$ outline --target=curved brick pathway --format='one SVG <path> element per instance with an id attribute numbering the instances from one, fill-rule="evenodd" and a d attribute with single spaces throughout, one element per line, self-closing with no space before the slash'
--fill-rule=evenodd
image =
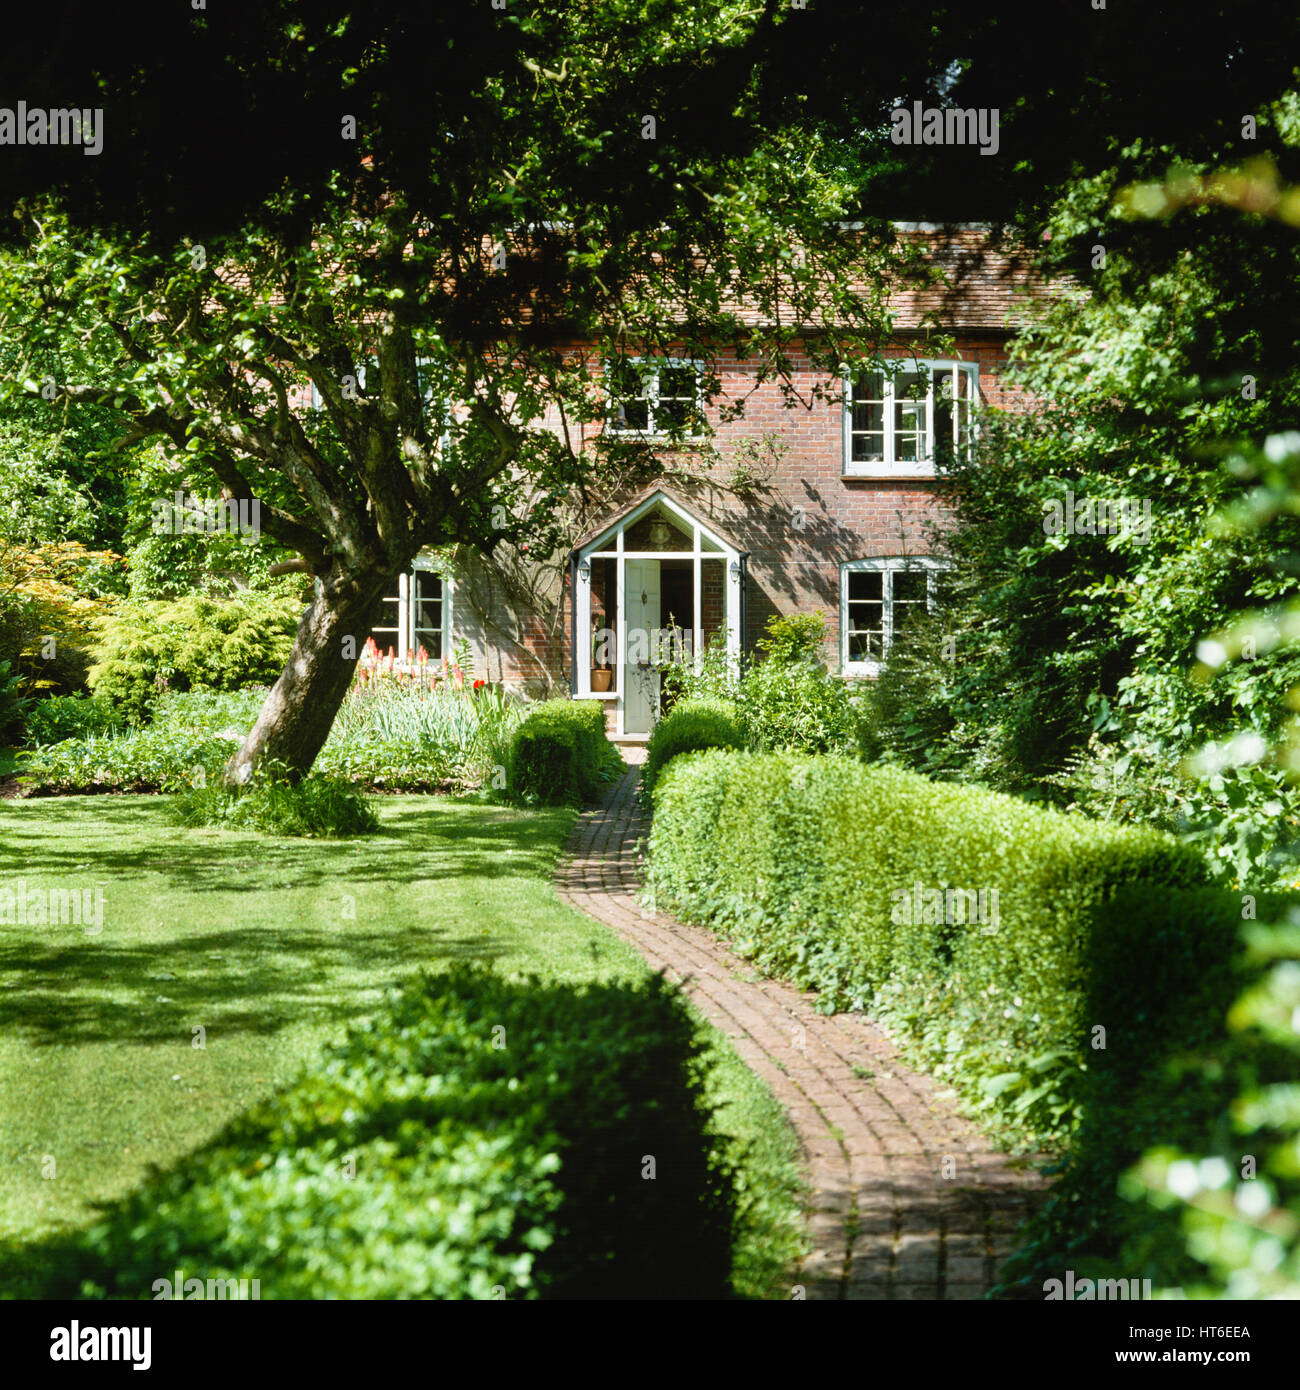
<path id="1" fill-rule="evenodd" d="M 758 976 L 709 933 L 637 903 L 642 845 L 649 825 L 635 792 L 644 749 L 624 749 L 630 770 L 609 792 L 602 807 L 581 817 L 558 871 L 558 890 L 568 902 L 612 927 L 672 979 L 685 981 L 686 993 L 707 1018 L 730 1037 L 737 1051 L 784 1105 L 802 1143 L 810 1196 L 807 1218 L 812 1249 L 794 1278 L 812 1299 L 974 1299 L 993 1285 L 997 1267 L 1014 1247 L 1013 1233 L 1045 1188 L 1032 1166 L 1010 1160 L 937 1094 L 935 1081 L 904 1066 L 887 1038 L 860 1014 L 822 1015 L 814 1011 L 815 996 Z"/>

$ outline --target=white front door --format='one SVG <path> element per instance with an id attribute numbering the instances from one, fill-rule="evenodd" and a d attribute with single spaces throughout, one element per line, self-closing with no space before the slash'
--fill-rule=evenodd
<path id="1" fill-rule="evenodd" d="M 660 623 L 660 564 L 659 560 L 627 559 L 625 563 L 625 583 L 626 659 L 624 687 L 624 734 L 641 734 L 650 732 L 658 709 L 660 674 L 649 665 L 655 651 L 655 639 Z"/>

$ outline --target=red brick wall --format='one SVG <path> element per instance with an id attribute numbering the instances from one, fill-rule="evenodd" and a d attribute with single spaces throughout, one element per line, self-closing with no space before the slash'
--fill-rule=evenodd
<path id="1" fill-rule="evenodd" d="M 940 484 L 931 479 L 843 477 L 843 406 L 838 402 L 786 409 L 778 384 L 770 381 L 754 391 L 754 366 L 727 355 L 720 370 L 725 397 L 747 396 L 743 418 L 728 424 L 716 423 L 715 442 L 724 459 L 710 471 L 697 466 L 688 448 L 673 452 L 694 471 L 694 480 L 670 479 L 668 486 L 749 553 L 746 645 L 750 650 L 771 615 L 820 611 L 826 616 L 828 635 L 825 659 L 832 670 L 839 670 L 839 567 L 842 562 L 860 558 L 932 553 L 931 527 L 946 524 Z M 569 678 L 568 566 L 564 566 L 564 621 L 552 632 L 527 612 L 494 608 L 481 627 L 489 676 L 540 691 L 548 681 L 555 690 L 567 690 Z M 742 499 L 725 491 L 736 441 L 775 432 L 788 449 L 769 478 L 751 495 Z M 958 336 L 953 356 L 978 363 L 981 404 L 1014 409 L 1017 397 L 1002 385 L 1006 334 Z M 791 353 L 795 385 L 805 397 L 814 383 L 827 380 L 802 353 Z M 702 596 L 705 631 L 720 624 L 722 593 L 710 584 Z M 925 347 L 898 346 L 885 356 L 925 355 Z M 458 632 L 471 616 L 462 605 L 456 623 Z"/>

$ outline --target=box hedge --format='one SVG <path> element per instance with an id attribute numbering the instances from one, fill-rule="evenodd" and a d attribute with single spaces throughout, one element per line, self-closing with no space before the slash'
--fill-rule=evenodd
<path id="1" fill-rule="evenodd" d="M 528 804 L 569 804 L 586 802 L 596 799 L 610 771 L 621 760 L 606 735 L 604 708 L 602 702 L 555 699 L 538 704 L 526 717 L 512 739 L 507 770 L 507 786 L 513 798 Z"/>
<path id="2" fill-rule="evenodd" d="M 680 701 L 655 725 L 647 745 L 646 758 L 642 773 L 642 788 L 646 796 L 650 794 L 663 768 L 675 757 L 683 753 L 713 748 L 744 749 L 746 741 L 735 704 L 729 701 L 716 699 L 685 699 Z"/>
<path id="3" fill-rule="evenodd" d="M 1155 830 L 1104 824 L 1037 808 L 1005 795 L 925 779 L 899 769 L 865 766 L 850 759 L 712 751 L 683 756 L 664 771 L 655 790 L 648 890 L 655 898 L 729 934 L 762 970 L 824 992 L 828 1007 L 871 1007 L 935 1071 L 1030 1137 L 1068 1130 L 1078 1119 L 1080 1082 L 1098 1035 L 1090 984 L 1097 954 L 1173 889 L 1204 882 L 1205 870 L 1196 852 Z"/>
<path id="4" fill-rule="evenodd" d="M 480 967 L 462 967 L 408 986 L 286 1091 L 242 1117 L 206 1148 L 129 1196 L 54 1261 L 43 1296 L 147 1298 L 178 1269 L 199 1279 L 259 1279 L 262 1299 L 718 1298 L 727 1296 L 736 1208 L 734 1173 L 725 1167 L 706 1103 L 696 1027 L 674 990 L 657 977 L 638 985 L 563 986 L 505 979 Z"/>

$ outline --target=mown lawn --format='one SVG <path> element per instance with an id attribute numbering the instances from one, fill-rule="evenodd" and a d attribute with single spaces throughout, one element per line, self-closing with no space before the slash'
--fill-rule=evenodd
<path id="1" fill-rule="evenodd" d="M 104 889 L 104 927 L 0 925 L 0 1240 L 35 1241 L 88 1224 L 102 1204 L 138 1186 L 151 1163 L 166 1169 L 213 1137 L 234 1116 L 287 1083 L 351 1023 L 374 1010 L 386 987 L 422 969 L 474 958 L 512 976 L 536 974 L 549 981 L 634 980 L 649 972 L 644 962 L 604 927 L 560 902 L 551 883 L 554 862 L 573 820 L 571 811 L 522 811 L 431 797 L 380 798 L 381 834 L 359 841 L 286 841 L 231 831 L 181 830 L 168 822 L 164 797 L 99 796 L 0 802 L 0 887 Z M 780 1109 L 719 1035 L 707 1029 L 716 1063 L 712 1079 L 723 1127 L 747 1152 L 744 1182 L 753 1206 L 737 1261 L 739 1286 L 750 1295 L 774 1292 L 798 1241 L 796 1144 Z"/>

